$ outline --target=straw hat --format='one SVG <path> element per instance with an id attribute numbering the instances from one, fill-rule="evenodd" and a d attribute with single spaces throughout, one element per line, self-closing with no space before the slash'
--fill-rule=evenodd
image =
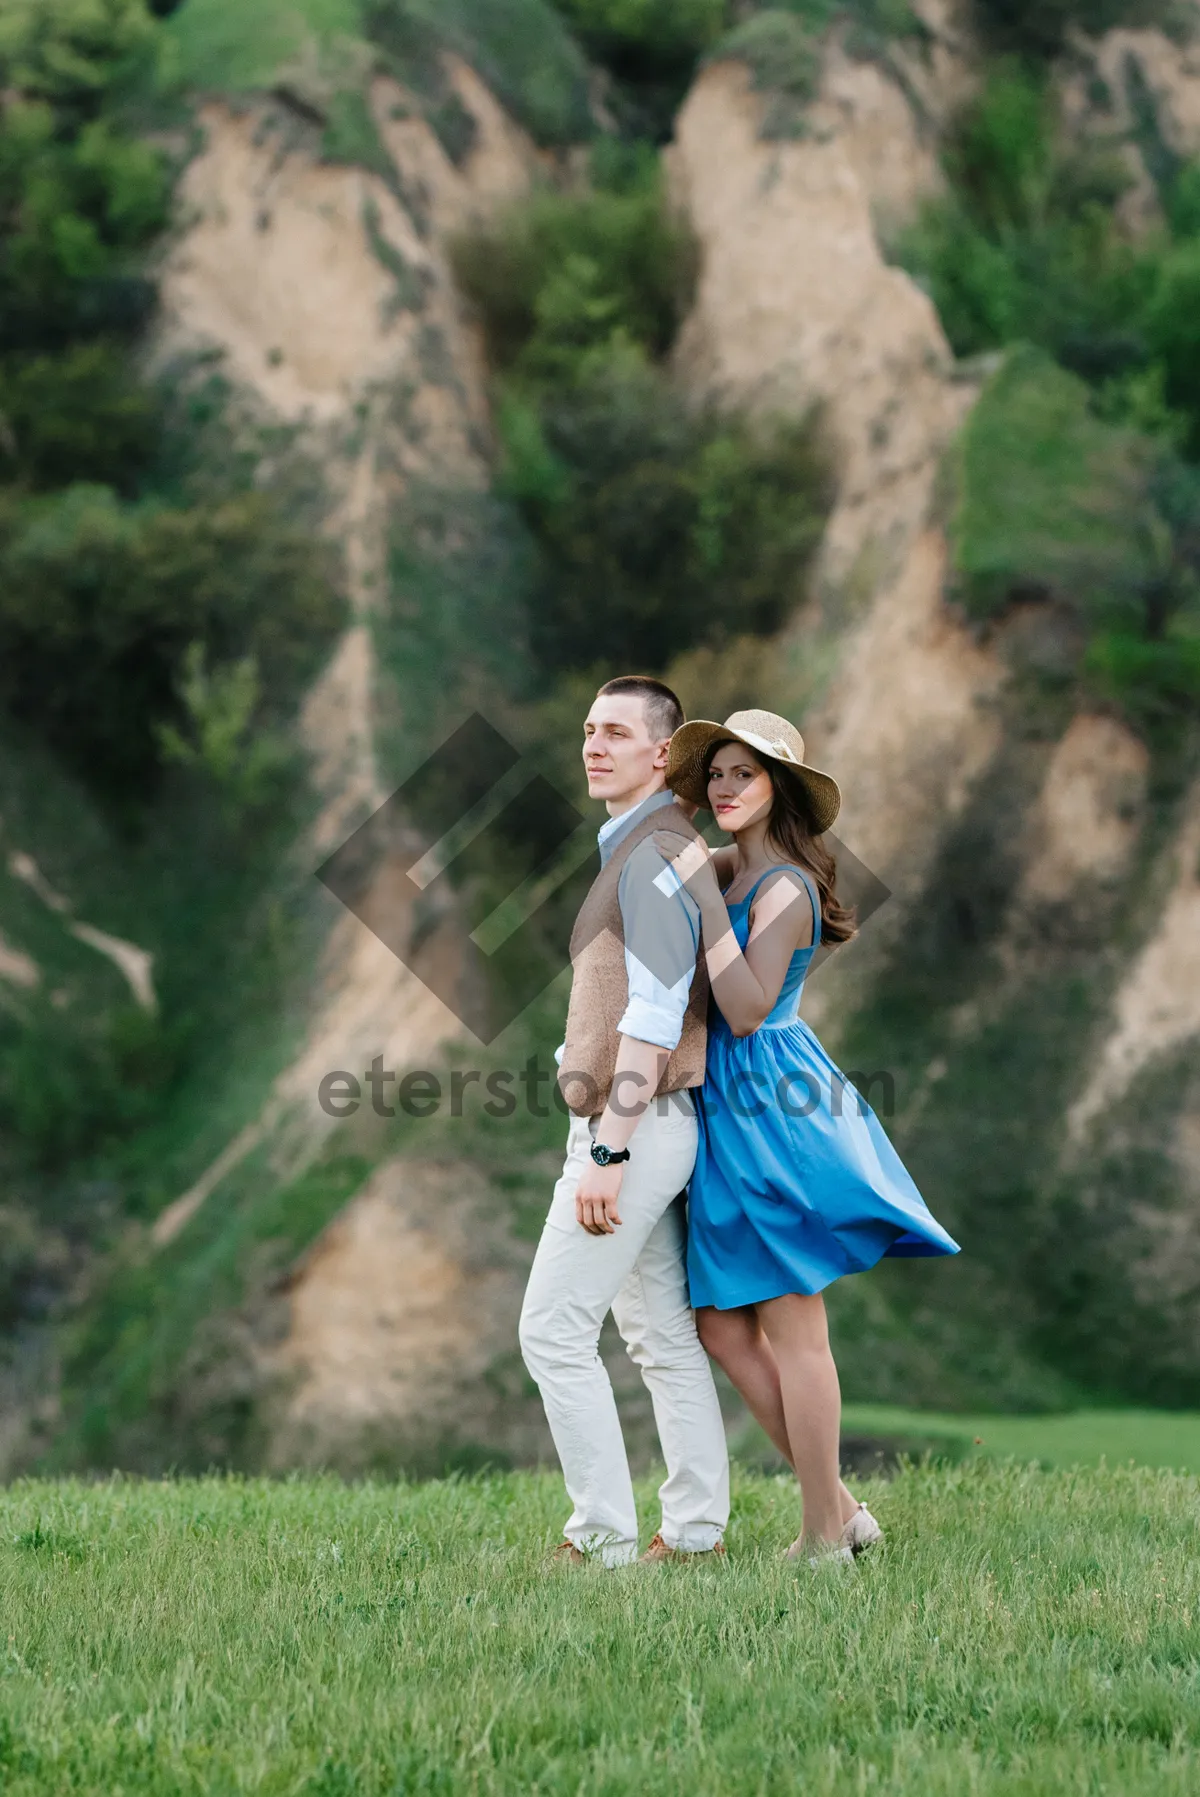
<path id="1" fill-rule="evenodd" d="M 841 804 L 840 788 L 831 776 L 805 763 L 805 744 L 799 731 L 783 717 L 754 708 L 731 714 L 723 724 L 699 719 L 682 725 L 671 737 L 666 775 L 666 783 L 680 798 L 709 810 L 705 764 L 707 756 L 716 743 L 731 739 L 745 743 L 759 756 L 787 767 L 803 790 L 815 834 L 831 828 Z"/>

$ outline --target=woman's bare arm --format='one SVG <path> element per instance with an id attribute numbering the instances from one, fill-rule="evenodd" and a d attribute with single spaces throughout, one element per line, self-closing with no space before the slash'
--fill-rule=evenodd
<path id="1" fill-rule="evenodd" d="M 797 875 L 784 871 L 764 882 L 755 896 L 750 913 L 750 932 L 744 953 L 739 947 L 726 913 L 726 930 L 718 941 L 709 946 L 709 920 L 701 906 L 706 958 L 713 994 L 734 1036 L 745 1036 L 758 1029 L 778 1001 L 793 953 L 812 942 L 812 908 L 807 889 Z"/>

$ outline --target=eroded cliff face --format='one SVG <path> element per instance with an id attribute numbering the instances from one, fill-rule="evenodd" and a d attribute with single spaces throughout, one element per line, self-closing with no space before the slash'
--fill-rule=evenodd
<path id="1" fill-rule="evenodd" d="M 838 462 L 838 489 L 811 599 L 767 654 L 749 654 L 741 678 L 767 704 L 801 718 L 812 760 L 836 773 L 846 795 L 836 834 L 893 892 L 856 945 L 833 959 L 806 993 L 805 1014 L 835 1048 L 852 1042 L 896 1056 L 900 1093 L 896 1128 L 932 1168 L 952 1152 L 929 1145 L 941 1104 L 963 1180 L 981 1159 L 1008 1165 L 1010 1183 L 1037 1189 L 1046 1216 L 1068 1191 L 1077 1228 L 1117 1203 L 1106 1167 L 1117 1149 L 1154 1155 L 1156 1134 L 1176 1174 L 1137 1194 L 1118 1233 L 1132 1303 L 1157 1291 L 1172 1338 L 1184 1342 L 1198 1322 L 1186 1279 L 1160 1280 L 1168 1251 L 1192 1266 L 1200 1233 L 1197 1092 L 1179 1070 L 1200 1039 L 1195 790 L 1164 837 L 1152 833 L 1148 749 L 1116 716 L 1079 714 L 1050 736 L 1023 718 L 1009 651 L 1036 622 L 1017 611 L 987 634 L 968 627 L 954 606 L 937 481 L 943 455 L 979 391 L 971 371 L 956 368 L 928 299 L 884 254 L 886 239 L 938 184 L 937 129 L 973 85 L 974 56 L 948 9 L 930 17 L 940 75 L 915 104 L 915 73 L 850 62 L 833 46 L 804 138 L 786 143 L 761 141 L 762 102 L 737 64 L 715 65 L 701 76 L 682 110 L 669 162 L 676 195 L 693 217 L 705 254 L 700 293 L 679 345 L 680 374 L 702 392 L 762 408 L 820 406 Z M 1063 73 L 1065 128 L 1120 147 L 1136 176 L 1124 222 L 1132 233 L 1150 227 L 1157 207 L 1145 203 L 1147 104 L 1172 154 L 1197 151 L 1197 56 L 1152 33 L 1114 32 Z M 951 964 L 966 942 L 961 991 L 928 988 L 928 1016 L 891 1038 L 875 1022 L 904 1002 L 904 963 L 918 951 Z M 971 1112 L 1003 1101 L 986 1073 L 998 1035 L 1033 1079 L 1027 1125 Z M 950 1199 L 976 1241 L 1003 1226 L 1004 1178 L 989 1175 Z M 975 1199 L 1002 1221 L 971 1217 Z M 706 672 L 681 659 L 681 680 Z"/>
<path id="2" fill-rule="evenodd" d="M 758 672 L 776 683 L 776 700 L 806 696 L 805 728 L 813 759 L 836 770 L 846 795 L 837 833 L 904 899 L 919 893 L 935 847 L 1001 746 L 1005 724 L 999 701 L 1008 673 L 1000 646 L 968 628 L 947 599 L 947 547 L 934 502 L 942 456 L 978 392 L 977 377 L 955 368 L 934 310 L 912 279 L 885 260 L 883 241 L 939 185 L 935 132 L 927 108 L 918 116 L 901 84 L 877 65 L 850 61 L 834 47 L 805 137 L 796 142 L 761 142 L 762 104 L 740 64 L 718 64 L 701 75 L 680 116 L 670 164 L 676 194 L 695 222 L 705 254 L 700 292 L 678 348 L 680 374 L 706 393 L 764 409 L 821 407 L 838 458 L 838 491 L 817 574 L 818 602 L 841 617 L 834 656 L 803 614 Z M 1146 771 L 1146 750 L 1116 719 L 1078 717 L 1048 759 L 1040 798 L 1026 821 L 1021 902 L 1067 899 L 1080 881 L 1120 877 L 1137 846 Z M 1200 148 L 1200 57 L 1150 32 L 1111 32 L 1095 56 L 1115 97 L 1104 127 L 1118 139 L 1135 129 L 1128 96 L 1131 59 L 1160 104 L 1163 133 L 1180 156 Z M 954 13 L 934 14 L 942 102 L 958 103 L 972 86 L 970 45 L 954 32 Z M 1097 130 L 1096 93 L 1074 69 L 1065 77 L 1067 121 Z M 903 920 L 901 903 L 875 927 L 885 943 Z M 1186 827 L 1171 855 L 1186 860 Z M 830 980 L 817 1004 L 829 1007 Z"/>
<path id="3" fill-rule="evenodd" d="M 328 529 L 340 544 L 354 619 L 305 705 L 300 725 L 322 806 L 300 854 L 314 867 L 389 795 L 377 765 L 380 694 L 370 617 L 384 589 L 387 517 L 413 478 L 481 490 L 489 480 L 489 423 L 480 344 L 454 290 L 445 249 L 452 232 L 523 191 L 537 165 L 537 152 L 466 65 L 450 59 L 449 75 L 476 128 L 472 152 L 456 167 L 413 103 L 392 80 L 376 79 L 368 97 L 392 177 L 322 161 L 314 128 L 279 100 L 203 107 L 204 147 L 186 171 L 179 197 L 181 231 L 162 272 L 163 326 L 154 357 L 164 369 L 214 350 L 234 389 L 262 418 L 293 427 L 302 450 L 319 466 L 329 497 Z M 382 1431 L 407 1442 L 458 1432 L 443 1415 L 451 1392 L 467 1390 L 508 1342 L 520 1282 L 503 1255 L 501 1230 L 488 1267 L 470 1271 L 478 1171 L 389 1162 L 287 1279 L 285 1300 L 251 1292 L 247 1311 L 224 1331 L 222 1381 L 252 1391 L 266 1430 L 265 1456 L 272 1466 L 334 1455 L 358 1464 Z M 159 1215 L 152 1233 L 156 1250 L 172 1242 L 252 1151 L 265 1150 L 276 1176 L 293 1176 L 310 1161 L 335 1124 L 316 1099 L 321 1078 L 332 1069 L 424 1065 L 462 1026 L 370 928 L 330 900 L 329 925 L 301 1043 L 256 1117 L 230 1141 L 198 1180 Z M 364 905 L 404 929 L 414 894 L 396 858 L 378 867 Z"/>
<path id="4" fill-rule="evenodd" d="M 709 394 L 768 410 L 821 408 L 837 459 L 838 489 L 816 576 L 822 628 L 803 612 L 772 655 L 775 706 L 805 719 L 806 739 L 817 764 L 837 769 L 846 798 L 837 833 L 896 893 L 919 891 L 935 841 L 998 746 L 1002 728 L 993 703 L 1005 676 L 1000 658 L 979 645 L 943 604 L 946 548 L 930 514 L 941 457 L 978 389 L 958 374 L 930 300 L 902 270 L 887 264 L 881 245 L 882 220 L 895 227 L 939 184 L 934 132 L 920 124 L 899 83 L 874 64 L 853 62 L 834 49 L 806 137 L 792 143 L 760 140 L 762 104 L 741 64 L 717 64 L 699 79 L 680 115 L 670 162 L 676 194 L 695 222 L 705 256 L 699 295 L 678 347 L 681 375 Z M 811 998 L 814 1019 L 831 1006 L 843 970 L 830 967 Z M 898 927 L 894 907 L 877 927 Z"/>
<path id="5" fill-rule="evenodd" d="M 536 159 L 533 149 L 465 64 L 451 65 L 457 93 L 478 124 L 474 150 L 459 169 L 393 81 L 377 79 L 369 97 L 380 135 L 394 164 L 395 179 L 322 161 L 310 125 L 277 99 L 238 109 L 212 102 L 200 114 L 205 146 L 186 171 L 179 197 L 182 231 L 162 273 L 163 328 L 155 356 L 163 365 L 215 348 L 231 384 L 267 417 L 294 426 L 306 451 L 319 465 L 330 496 L 329 528 L 344 548 L 345 581 L 356 616 L 304 707 L 301 730 L 323 805 L 304 851 L 315 865 L 388 796 L 375 762 L 379 704 L 369 616 L 383 587 L 387 512 L 414 475 L 482 488 L 487 482 L 488 421 L 480 347 L 460 308 L 446 260 L 447 236 L 473 214 L 510 198 L 527 184 Z M 301 1165 L 332 1125 L 315 1100 L 320 1078 L 333 1067 L 366 1065 L 379 1052 L 391 1068 L 430 1051 L 460 1028 L 454 1017 L 360 921 L 331 907 L 331 930 L 318 978 L 316 1006 L 296 1060 L 278 1079 L 264 1112 L 181 1199 L 159 1217 L 155 1239 L 169 1242 L 242 1155 L 263 1140 L 278 1140 L 285 1165 Z M 410 889 L 385 865 L 377 902 L 394 911 L 410 905 Z"/>
<path id="6" fill-rule="evenodd" d="M 440 1454 L 473 1440 L 521 1461 L 545 1448 L 543 1423 L 516 1374 L 514 1312 L 527 1262 L 497 1210 L 483 1168 L 399 1158 L 379 1165 L 364 1188 L 289 1273 L 279 1293 L 287 1305 L 286 1333 L 260 1352 L 271 1467 L 280 1470 L 304 1462 L 362 1465 L 375 1455 L 382 1463 L 438 1467 Z"/>

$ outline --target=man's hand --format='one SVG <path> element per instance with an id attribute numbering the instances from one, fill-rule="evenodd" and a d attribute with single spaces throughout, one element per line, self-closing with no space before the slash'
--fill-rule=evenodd
<path id="1" fill-rule="evenodd" d="M 612 1234 L 621 1223 L 617 1208 L 625 1162 L 603 1168 L 590 1162 L 583 1172 L 576 1193 L 576 1219 L 586 1231 L 594 1235 Z"/>
<path id="2" fill-rule="evenodd" d="M 711 861 L 709 849 L 702 839 L 685 837 L 670 830 L 658 830 L 653 833 L 652 839 L 655 847 L 670 865 L 683 886 L 696 898 L 706 883 L 719 892 L 719 885 Z"/>

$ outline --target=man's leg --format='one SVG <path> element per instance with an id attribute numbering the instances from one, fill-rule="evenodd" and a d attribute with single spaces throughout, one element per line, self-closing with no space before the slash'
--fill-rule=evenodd
<path id="1" fill-rule="evenodd" d="M 688 1178 L 695 1150 L 695 1127 L 663 1131 L 652 1108 L 640 1121 L 631 1141 L 619 1202 L 622 1224 L 611 1235 L 593 1236 L 582 1229 L 575 1217 L 575 1191 L 592 1143 L 585 1120 L 572 1119 L 563 1173 L 558 1182 L 530 1275 L 520 1322 L 520 1341 L 525 1364 L 539 1386 L 574 1510 L 564 1534 L 579 1547 L 597 1549 L 607 1565 L 636 1558 L 637 1526 L 631 1479 L 611 1384 L 597 1349 L 602 1323 L 658 1221 Z"/>
<path id="2" fill-rule="evenodd" d="M 722 1539 L 729 1516 L 729 1467 L 725 1431 L 708 1357 L 699 1341 L 687 1290 L 685 1255 L 686 1232 L 681 1202 L 671 1203 L 655 1226 L 613 1306 L 614 1319 L 650 1393 L 668 1475 L 659 1492 L 662 1509 L 662 1536 L 668 1545 L 690 1553 L 710 1550 Z"/>

